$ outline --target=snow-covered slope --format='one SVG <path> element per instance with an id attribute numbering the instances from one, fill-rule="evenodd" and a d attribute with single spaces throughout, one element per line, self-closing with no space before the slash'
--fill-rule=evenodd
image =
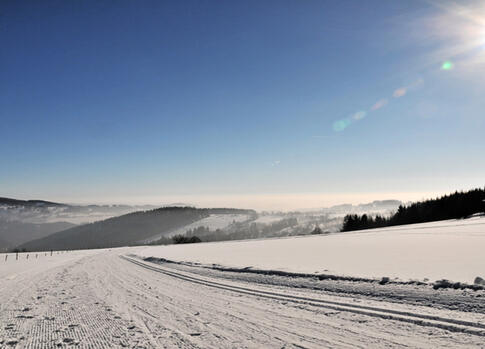
<path id="1" fill-rule="evenodd" d="M 235 222 L 244 222 L 252 217 L 248 214 L 210 214 L 209 216 L 201 219 L 197 221 L 179 228 L 175 229 L 168 233 L 164 232 L 153 236 L 148 239 L 142 241 L 146 243 L 162 238 L 160 237 L 170 237 L 176 235 L 183 235 L 189 230 L 201 227 L 209 228 L 212 232 L 213 231 L 226 228 Z"/>
<path id="2" fill-rule="evenodd" d="M 465 220 L 452 220 L 428 223 L 326 235 L 213 243 L 172 246 L 158 246 L 145 248 L 139 253 L 143 256 L 164 258 L 169 260 L 220 265 L 239 268 L 248 267 L 267 270 L 279 270 L 291 272 L 320 273 L 371 278 L 387 277 L 408 280 L 435 281 L 441 279 L 472 283 L 477 276 L 485 277 L 485 259 L 483 254 L 485 243 L 485 217 L 475 217 Z"/>

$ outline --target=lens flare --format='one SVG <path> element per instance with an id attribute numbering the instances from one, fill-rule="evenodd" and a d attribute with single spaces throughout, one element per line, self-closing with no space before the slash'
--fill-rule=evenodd
<path id="1" fill-rule="evenodd" d="M 396 98 L 402 97 L 402 96 L 406 95 L 407 92 L 407 88 L 403 87 L 402 88 L 396 89 L 393 94 L 393 97 Z"/>
<path id="2" fill-rule="evenodd" d="M 340 132 L 344 130 L 348 127 L 353 123 L 362 120 L 367 115 L 367 111 L 359 111 L 344 119 L 338 120 L 333 123 L 333 130 L 336 132 Z"/>
<path id="3" fill-rule="evenodd" d="M 367 113 L 364 111 L 360 111 L 358 112 L 357 112 L 352 115 L 352 119 L 356 121 L 363 119 L 366 115 Z"/>
<path id="4" fill-rule="evenodd" d="M 385 106 L 388 102 L 388 100 L 386 99 L 382 99 L 378 101 L 371 107 L 372 112 L 373 111 L 378 110 Z"/>
<path id="5" fill-rule="evenodd" d="M 336 132 L 340 132 L 346 129 L 351 123 L 352 122 L 348 119 L 341 119 L 343 120 L 338 120 L 333 123 L 333 130 Z"/>
<path id="6" fill-rule="evenodd" d="M 451 61 L 447 61 L 443 62 L 443 63 L 441 67 L 441 70 L 449 70 L 453 69 L 454 65 Z"/>

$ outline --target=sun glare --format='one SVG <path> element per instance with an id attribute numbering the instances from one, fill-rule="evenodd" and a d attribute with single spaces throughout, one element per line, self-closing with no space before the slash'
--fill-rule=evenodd
<path id="1" fill-rule="evenodd" d="M 440 62 L 441 70 L 450 70 L 459 65 L 462 68 L 475 68 L 477 64 L 485 64 L 485 60 L 482 56 L 485 48 L 485 6 L 482 2 L 472 1 L 466 4 L 453 2 L 433 2 L 440 10 L 435 17 L 425 19 L 426 26 L 429 31 L 428 39 L 433 40 L 438 39 L 441 45 L 433 54 L 434 59 Z"/>

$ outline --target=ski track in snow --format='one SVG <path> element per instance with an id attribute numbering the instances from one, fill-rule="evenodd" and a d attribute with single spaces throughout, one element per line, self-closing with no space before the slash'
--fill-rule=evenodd
<path id="1" fill-rule="evenodd" d="M 256 284 L 235 279 L 227 281 L 208 275 L 201 276 L 187 267 L 182 271 L 167 264 L 161 265 L 143 262 L 148 267 L 141 266 L 120 257 L 137 253 L 141 248 L 124 248 L 108 250 L 78 251 L 26 260 L 24 255 L 18 260 L 0 261 L 0 348 L 48 348 L 59 347 L 104 348 L 122 347 L 139 348 L 399 348 L 445 347 L 454 348 L 484 348 L 484 336 L 415 323 L 372 316 L 341 308 L 320 307 L 307 302 L 297 302 L 287 299 L 269 298 L 258 292 L 262 292 L 302 296 L 313 299 L 322 299 L 349 304 L 349 297 L 308 289 L 301 293 L 299 288 Z M 351 304 L 417 313 L 438 317 L 455 318 L 483 324 L 484 314 L 447 311 L 417 305 L 397 304 L 387 301 L 371 301 L 355 294 Z M 210 285 L 220 283 L 251 290 L 247 294 Z M 169 273 L 204 279 L 205 284 L 191 282 Z M 165 270 L 170 274 L 157 273 L 158 268 Z"/>

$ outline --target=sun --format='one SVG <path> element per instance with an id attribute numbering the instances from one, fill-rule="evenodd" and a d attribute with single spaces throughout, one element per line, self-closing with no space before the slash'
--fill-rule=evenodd
<path id="1" fill-rule="evenodd" d="M 428 34 L 427 38 L 436 44 L 435 50 L 429 55 L 435 59 L 435 63 L 439 62 L 441 70 L 447 71 L 458 67 L 472 71 L 479 66 L 485 65 L 485 2 L 472 0 L 467 2 L 432 2 L 437 8 L 436 14 L 426 19 Z"/>

